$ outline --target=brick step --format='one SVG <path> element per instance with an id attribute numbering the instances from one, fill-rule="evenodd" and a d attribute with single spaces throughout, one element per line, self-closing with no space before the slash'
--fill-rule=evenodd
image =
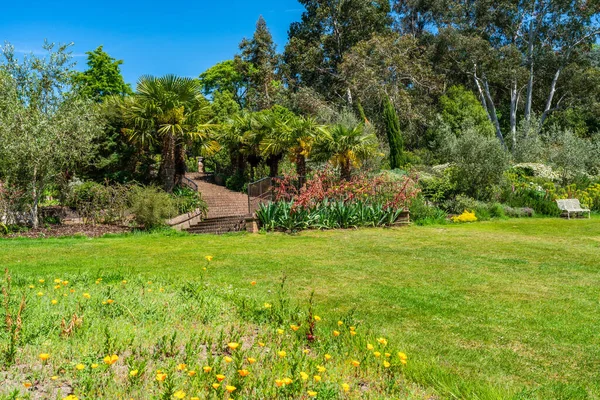
<path id="1" fill-rule="evenodd" d="M 209 218 L 197 224 L 190 227 L 186 231 L 193 234 L 221 234 L 231 232 L 246 231 L 246 215 L 241 215 L 239 216 L 229 216 L 213 218 Z"/>

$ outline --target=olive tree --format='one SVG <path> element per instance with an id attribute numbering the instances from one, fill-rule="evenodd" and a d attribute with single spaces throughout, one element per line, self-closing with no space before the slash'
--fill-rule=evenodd
<path id="1" fill-rule="evenodd" d="M 44 48 L 48 53 L 41 57 L 32 54 L 21 59 L 16 57 L 12 46 L 6 45 L 2 50 L 3 59 L 0 65 L 0 180 L 27 193 L 31 214 L 31 220 L 34 227 L 38 227 L 38 208 L 45 190 L 48 186 L 58 182 L 60 178 L 69 177 L 79 167 L 89 162 L 94 153 L 93 139 L 102 133 L 102 124 L 95 107 L 89 100 L 82 99 L 72 87 L 73 67 L 68 45 L 57 46 L 45 42 Z"/>

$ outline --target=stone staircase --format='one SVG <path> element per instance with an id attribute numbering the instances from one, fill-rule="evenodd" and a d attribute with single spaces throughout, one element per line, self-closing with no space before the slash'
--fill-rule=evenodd
<path id="1" fill-rule="evenodd" d="M 198 173 L 190 173 L 185 175 L 198 186 L 198 190 L 202 195 L 202 197 L 208 206 L 208 213 L 206 219 L 199 223 L 193 225 L 186 229 L 187 232 L 195 234 L 221 234 L 231 232 L 246 231 L 246 219 L 249 215 L 247 195 L 229 190 L 225 187 L 214 184 L 210 182 L 210 176 Z"/>

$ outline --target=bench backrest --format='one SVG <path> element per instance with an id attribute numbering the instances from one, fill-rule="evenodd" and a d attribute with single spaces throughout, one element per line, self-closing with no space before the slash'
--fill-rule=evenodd
<path id="1" fill-rule="evenodd" d="M 581 205 L 579 200 L 577 199 L 565 199 L 561 200 L 556 200 L 557 202 L 558 208 L 563 211 L 577 210 L 581 209 Z"/>

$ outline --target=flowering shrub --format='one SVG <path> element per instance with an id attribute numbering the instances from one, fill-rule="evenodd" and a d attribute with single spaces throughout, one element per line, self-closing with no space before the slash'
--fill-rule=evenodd
<path id="1" fill-rule="evenodd" d="M 452 217 L 453 222 L 458 223 L 472 222 L 476 222 L 478 219 L 475 214 L 475 212 L 472 212 L 465 210 L 462 214 L 454 217 Z"/>
<path id="2" fill-rule="evenodd" d="M 291 230 L 298 230 L 311 228 L 328 229 L 364 226 L 381 226 L 393 224 L 418 193 L 416 180 L 406 176 L 392 178 L 386 175 L 371 177 L 364 175 L 354 177 L 350 180 L 340 180 L 330 168 L 316 173 L 302 185 L 298 184 L 298 177 L 286 176 L 276 181 L 274 189 L 275 195 L 275 203 L 261 206 L 257 213 L 259 220 L 264 228 L 268 230 L 278 229 Z"/>
<path id="3" fill-rule="evenodd" d="M 211 281 L 211 271 L 220 261 L 208 255 L 198 268 L 199 276 L 196 281 L 180 282 L 161 275 L 153 279 L 139 275 L 125 276 L 113 273 L 100 276 L 78 271 L 66 276 L 31 275 L 0 279 L 4 301 L 2 320 L 8 325 L 0 331 L 0 370 L 4 379 L 0 388 L 0 398 L 105 399 L 129 398 L 142 399 L 276 399 L 304 399 L 313 397 L 332 399 L 364 399 L 413 398 L 424 390 L 407 384 L 403 372 L 408 361 L 403 349 L 387 338 L 376 335 L 350 315 L 336 315 L 317 308 L 311 299 L 305 307 L 291 303 L 283 280 L 276 290 L 261 290 L 261 281 L 250 276 L 234 288 L 225 288 Z"/>

